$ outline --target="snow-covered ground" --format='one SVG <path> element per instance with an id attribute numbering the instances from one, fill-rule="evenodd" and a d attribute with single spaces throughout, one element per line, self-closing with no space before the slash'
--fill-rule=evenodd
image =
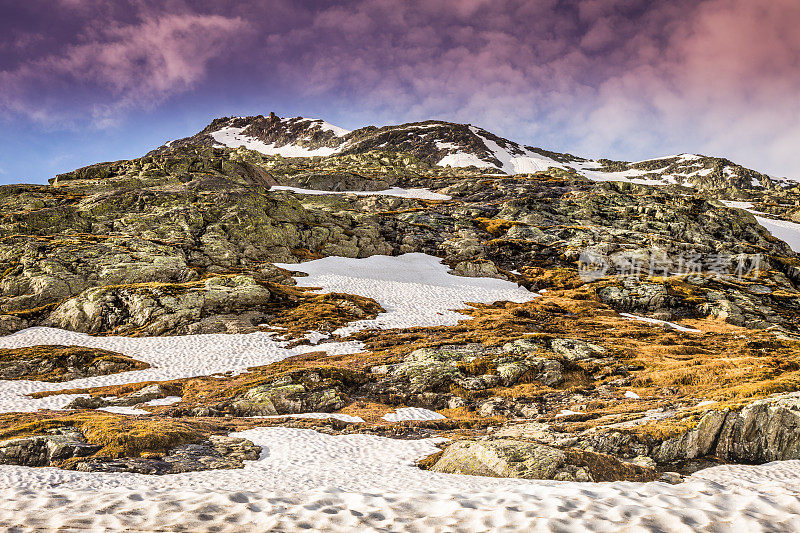
<path id="1" fill-rule="evenodd" d="M 30 411 L 41 409 L 59 409 L 74 399 L 76 395 L 60 395 L 34 399 L 25 395 L 36 392 L 174 379 L 243 371 L 248 368 L 272 363 L 300 353 L 325 350 L 328 354 L 357 353 L 364 349 L 358 342 L 344 342 L 328 343 L 316 346 L 302 346 L 286 349 L 286 342 L 274 340 L 270 333 L 192 335 L 167 337 L 97 337 L 53 328 L 35 327 L 0 338 L 0 348 L 15 348 L 39 345 L 73 345 L 105 349 L 121 353 L 152 365 L 148 369 L 54 383 L 22 380 L 8 381 L 0 380 L 0 412 Z"/>
<path id="2" fill-rule="evenodd" d="M 386 310 L 373 320 L 362 320 L 351 323 L 334 333 L 338 335 L 346 335 L 363 329 L 374 328 L 384 329 L 444 325 L 454 325 L 468 317 L 454 310 L 466 308 L 469 302 L 482 303 L 492 303 L 496 301 L 526 302 L 538 296 L 512 282 L 490 278 L 475 278 L 455 276 L 448 273 L 449 268 L 435 257 L 419 253 L 412 253 L 394 257 L 378 255 L 363 259 L 329 257 L 298 264 L 280 264 L 276 265 L 289 270 L 305 272 L 309 276 L 297 278 L 297 285 L 307 287 L 322 287 L 322 292 L 341 292 L 373 298 Z"/>
<path id="3" fill-rule="evenodd" d="M 359 196 L 392 196 L 404 198 L 409 198 L 429 200 L 450 200 L 451 196 L 433 192 L 427 189 L 417 188 L 413 188 L 407 189 L 395 187 L 388 189 L 377 191 L 331 191 L 284 186 L 272 186 L 270 190 L 282 190 L 289 191 L 301 194 L 316 195 L 341 194 L 351 194 Z"/>
<path id="4" fill-rule="evenodd" d="M 241 469 L 156 476 L 78 472 L 8 466 L 0 466 L 0 525 L 22 531 L 64 529 L 95 531 L 103 529 L 126 530 L 233 531 L 257 530 L 398 531 L 656 531 L 683 532 L 708 531 L 799 531 L 800 523 L 800 461 L 790 461 L 760 466 L 725 466 L 705 470 L 674 486 L 661 483 L 578 483 L 503 479 L 433 473 L 416 468 L 412 461 L 438 451 L 434 440 L 397 440 L 367 435 L 332 436 L 305 429 L 263 428 L 236 433 L 264 447 L 260 458 Z"/>
<path id="5" fill-rule="evenodd" d="M 447 418 L 434 411 L 422 408 L 409 407 L 407 408 L 398 408 L 392 413 L 388 413 L 382 417 L 385 420 L 391 422 L 410 421 L 421 420 L 419 421 L 430 420 L 439 420 Z"/>
<path id="6" fill-rule="evenodd" d="M 800 224 L 788 221 L 769 218 L 761 216 L 763 213 L 752 209 L 753 204 L 749 202 L 728 201 L 724 200 L 720 202 L 729 207 L 738 208 L 749 212 L 754 215 L 758 223 L 766 229 L 773 236 L 787 243 L 794 252 L 800 253 Z"/>
<path id="7" fill-rule="evenodd" d="M 342 137 L 350 133 L 350 130 L 331 124 L 321 119 L 298 117 L 293 118 L 285 118 L 281 120 L 284 122 L 308 122 L 319 126 L 324 131 L 331 131 L 338 137 Z"/>
<path id="8" fill-rule="evenodd" d="M 756 216 L 756 220 L 775 237 L 787 243 L 794 252 L 800 252 L 800 224 L 783 220 L 779 220 Z"/>
<path id="9" fill-rule="evenodd" d="M 649 177 L 654 175 L 652 171 L 647 171 L 636 169 L 630 169 L 622 171 L 610 172 L 605 172 L 598 170 L 603 166 L 595 161 L 585 161 L 583 162 L 574 162 L 570 164 L 576 171 L 588 179 L 594 181 L 621 181 L 643 185 L 656 185 L 675 184 L 677 181 L 674 176 L 665 176 L 662 180 L 661 176 Z"/>
<path id="10" fill-rule="evenodd" d="M 0 466 L 0 528 L 17 531 L 66 530 L 95 531 L 107 530 L 234 531 L 294 530 L 514 531 L 527 530 L 558 531 L 800 531 L 800 460 L 760 466 L 717 467 L 697 473 L 685 483 L 674 486 L 661 483 L 578 483 L 487 478 L 433 473 L 416 468 L 413 461 L 438 451 L 435 439 L 401 440 L 358 434 L 334 436 L 297 428 L 259 428 L 237 433 L 263 447 L 261 458 L 239 469 L 156 476 L 65 471 L 56 469 Z M 528 301 L 536 295 L 503 280 L 451 276 L 440 260 L 420 253 L 396 257 L 376 256 L 365 259 L 328 258 L 284 267 L 311 274 L 297 279 L 303 285 L 373 297 L 388 311 L 373 321 L 358 322 L 345 329 L 452 324 L 467 317 L 453 311 L 471 302 Z M 151 369 L 61 383 L 0 381 L 0 411 L 61 407 L 74 396 L 56 396 L 35 401 L 23 395 L 29 392 L 233 372 L 279 360 L 297 352 L 266 333 L 148 338 L 94 337 L 48 328 L 32 328 L 0 339 L 0 348 L 42 344 L 73 344 L 114 350 L 152 364 Z M 431 411 L 408 408 L 386 415 L 387 420 L 434 419 L 442 416 Z M 358 343 L 322 343 L 329 354 L 361 349 Z M 331 416 L 316 412 L 298 416 Z"/>
<path id="11" fill-rule="evenodd" d="M 507 174 L 534 173 L 540 171 L 545 171 L 552 167 L 559 168 L 566 168 L 561 163 L 526 149 L 519 148 L 525 152 L 524 154 L 514 154 L 499 145 L 494 141 L 482 135 L 478 129 L 471 126 L 470 128 L 473 133 L 481 139 L 487 148 L 501 164 L 500 169 Z"/>
<path id="12" fill-rule="evenodd" d="M 721 203 L 728 207 L 742 209 L 750 211 L 753 206 L 751 202 L 740 201 L 720 200 Z"/>
<path id="13" fill-rule="evenodd" d="M 474 154 L 463 152 L 456 152 L 445 155 L 437 164 L 438 166 L 460 168 L 472 166 L 479 168 L 495 168 L 495 166 L 488 162 L 481 159 Z"/>
<path id="14" fill-rule="evenodd" d="M 458 150 L 460 146 L 447 142 L 437 142 L 436 147 L 442 149 L 456 149 L 456 151 L 447 154 L 436 164 L 439 166 L 464 167 L 473 166 L 480 168 L 497 168 L 509 175 L 545 171 L 552 167 L 559 168 L 566 168 L 563 164 L 522 147 L 518 147 L 522 154 L 514 153 L 498 144 L 484 135 L 485 131 L 470 125 L 471 132 L 479 138 L 486 148 L 500 163 L 499 167 L 495 164 L 485 161 L 474 154 Z"/>

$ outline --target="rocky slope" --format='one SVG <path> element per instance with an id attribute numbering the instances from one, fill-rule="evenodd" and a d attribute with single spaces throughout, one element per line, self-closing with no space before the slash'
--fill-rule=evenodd
<path id="1" fill-rule="evenodd" d="M 800 190 L 722 159 L 686 155 L 640 163 L 598 162 L 522 146 L 471 126 L 430 122 L 346 132 L 321 121 L 271 117 L 221 118 L 195 136 L 172 142 L 139 159 L 96 164 L 54 177 L 50 186 L 20 185 L 0 187 L 0 329 L 4 335 L 40 324 L 96 335 L 156 336 L 213 333 L 280 332 L 285 342 L 303 346 L 354 321 L 372 319 L 385 311 L 380 301 L 350 293 L 320 293 L 296 285 L 297 274 L 275 265 L 333 256 L 357 258 L 422 252 L 442 259 L 456 275 L 507 279 L 542 295 L 524 303 L 500 302 L 469 307 L 459 325 L 355 332 L 347 339 L 363 343 L 363 353 L 322 357 L 312 353 L 234 374 L 79 389 L 68 410 L 0 416 L 0 458 L 7 462 L 96 470 L 165 473 L 209 467 L 234 467 L 257 452 L 238 442 L 230 454 L 217 437 L 232 430 L 274 424 L 407 437 L 444 435 L 456 442 L 423 464 L 434 471 L 583 480 L 654 479 L 660 470 L 695 469 L 716 461 L 759 462 L 800 457 L 795 390 L 800 390 L 800 260 L 791 242 L 777 238 L 763 224 L 791 224 L 800 211 Z M 15 365 L 4 379 L 45 379 L 52 374 L 81 377 L 73 359 L 22 374 L 13 368 L 49 364 L 30 350 L 14 354 Z M 403 406 L 433 410 L 439 419 L 393 424 L 382 416 Z M 325 420 L 288 418 L 311 411 L 342 416 Z M 100 413 L 101 408 L 135 408 L 138 415 Z M 148 402 L 180 396 L 175 404 Z"/>

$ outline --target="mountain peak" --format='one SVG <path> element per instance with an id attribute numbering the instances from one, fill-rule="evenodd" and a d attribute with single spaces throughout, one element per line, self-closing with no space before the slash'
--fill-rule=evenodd
<path id="1" fill-rule="evenodd" d="M 267 115 L 227 117 L 216 119 L 200 132 L 192 136 L 167 143 L 150 153 L 162 153 L 183 145 L 250 149 L 269 156 L 294 157 L 323 157 L 339 154 L 355 154 L 374 150 L 407 153 L 433 166 L 465 168 L 473 167 L 492 174 L 528 174 L 555 169 L 581 175 L 593 181 L 617 181 L 653 185 L 680 185 L 706 189 L 733 187 L 742 189 L 769 188 L 784 184 L 766 175 L 749 169 L 725 159 L 687 153 L 632 162 L 603 159 L 594 160 L 522 144 L 499 136 L 478 126 L 433 120 L 383 126 L 369 126 L 350 131 L 317 118 L 296 117 L 283 118 L 272 112 Z"/>

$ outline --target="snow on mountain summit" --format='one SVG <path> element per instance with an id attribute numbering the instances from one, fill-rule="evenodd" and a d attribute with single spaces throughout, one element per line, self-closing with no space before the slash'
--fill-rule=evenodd
<path id="1" fill-rule="evenodd" d="M 407 153 L 433 166 L 460 168 L 473 167 L 497 174 L 528 174 L 555 169 L 579 174 L 592 181 L 621 181 L 650 185 L 679 185 L 703 188 L 717 188 L 731 186 L 742 188 L 759 188 L 790 184 L 743 167 L 725 159 L 687 153 L 632 162 L 601 159 L 594 160 L 520 144 L 498 136 L 480 127 L 434 120 L 379 127 L 369 126 L 350 131 L 320 119 L 300 117 L 281 118 L 271 112 L 268 116 L 228 117 L 217 119 L 196 135 L 167 143 L 152 152 L 161 153 L 184 145 L 238 148 L 242 147 L 271 156 L 294 157 L 324 157 L 340 154 L 354 154 L 377 150 Z"/>

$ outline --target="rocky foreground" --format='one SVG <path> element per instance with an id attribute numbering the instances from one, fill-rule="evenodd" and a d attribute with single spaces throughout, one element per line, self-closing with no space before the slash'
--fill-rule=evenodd
<path id="1" fill-rule="evenodd" d="M 545 153 L 562 165 L 530 174 L 509 175 L 483 167 L 442 167 L 434 163 L 450 154 L 410 140 L 409 135 L 370 131 L 358 133 L 356 147 L 316 157 L 287 158 L 218 144 L 204 132 L 133 160 L 98 164 L 55 177 L 50 186 L 20 185 L 0 187 L 0 332 L 5 335 L 40 325 L 93 335 L 137 337 L 270 332 L 308 352 L 242 373 L 47 391 L 37 397 L 74 394 L 63 410 L 0 414 L 0 463 L 99 472 L 170 473 L 236 467 L 259 456 L 259 447 L 226 434 L 259 426 L 311 428 L 330 434 L 363 433 L 401 438 L 446 437 L 440 452 L 420 460 L 420 467 L 435 472 L 571 481 L 681 481 L 681 475 L 721 463 L 757 464 L 800 457 L 800 259 L 790 245 L 772 235 L 750 211 L 780 223 L 800 218 L 800 188 L 742 168 L 734 177 L 728 161 L 708 159 L 704 180 L 652 185 L 587 179 L 576 157 Z M 508 280 L 539 294 L 522 303 L 498 302 L 465 306 L 460 324 L 349 332 L 335 340 L 360 342 L 358 353 L 324 355 L 327 336 L 353 322 L 374 319 L 386 311 L 379 300 L 343 292 L 322 293 L 297 285 L 303 274 L 277 265 L 336 256 L 354 258 L 414 253 L 439 257 L 457 276 Z M 0 380 L 64 381 L 143 369 L 148 363 L 98 348 L 37 347 L 0 351 Z M 390 421 L 384 415 L 409 406 L 435 412 L 431 420 Z M 330 131 L 307 146 L 337 149 L 342 141 Z M 289 141 L 269 130 L 269 119 L 263 118 L 261 138 L 274 144 Z M 597 172 L 617 172 L 635 165 L 609 162 Z M 388 190 L 427 190 L 430 194 L 360 194 Z M 472 142 L 457 127 L 448 142 Z M 333 418 L 290 418 L 307 413 L 331 413 Z"/>

